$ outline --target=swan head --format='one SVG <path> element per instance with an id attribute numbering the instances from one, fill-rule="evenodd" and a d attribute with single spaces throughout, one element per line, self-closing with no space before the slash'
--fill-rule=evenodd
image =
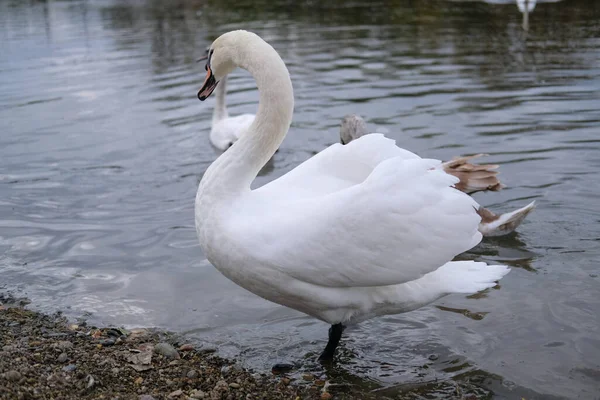
<path id="1" fill-rule="evenodd" d="M 256 34 L 246 31 L 238 30 L 226 33 L 218 37 L 207 50 L 206 58 L 206 63 L 205 68 L 207 72 L 205 80 L 202 87 L 198 93 L 198 98 L 203 101 L 210 96 L 220 81 L 230 73 L 238 66 L 243 65 L 242 56 L 252 49 L 252 42 L 259 38 Z"/>
<path id="2" fill-rule="evenodd" d="M 344 117 L 341 124 L 340 129 L 340 140 L 342 144 L 347 144 L 356 139 L 368 133 L 368 129 L 365 121 L 359 116 L 355 114 L 349 114 Z"/>

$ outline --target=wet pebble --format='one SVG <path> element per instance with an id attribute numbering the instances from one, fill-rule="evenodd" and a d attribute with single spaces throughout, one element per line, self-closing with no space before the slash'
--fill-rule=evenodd
<path id="1" fill-rule="evenodd" d="M 179 350 L 182 351 L 190 351 L 194 350 L 194 346 L 191 344 L 185 344 L 181 346 L 180 346 Z"/>
<path id="2" fill-rule="evenodd" d="M 99 344 L 103 346 L 111 346 L 115 344 L 116 340 L 112 338 L 106 338 L 108 339 L 103 339 L 98 341 L 98 345 Z"/>
<path id="3" fill-rule="evenodd" d="M 241 386 L 237 383 L 234 382 L 230 383 L 229 382 L 229 387 L 235 389 L 239 389 L 240 387 Z"/>
<path id="4" fill-rule="evenodd" d="M 149 395 L 140 395 L 138 399 L 139 400 L 156 400 L 153 396 Z"/>
<path id="5" fill-rule="evenodd" d="M 293 364 L 285 363 L 276 363 L 272 368 L 272 373 L 277 375 L 278 374 L 288 373 L 294 369 L 294 365 Z"/>
<path id="6" fill-rule="evenodd" d="M 59 363 L 63 363 L 67 361 L 68 357 L 67 353 L 63 352 L 58 356 L 57 360 Z"/>
<path id="7" fill-rule="evenodd" d="M 225 377 L 235 372 L 241 372 L 242 370 L 242 368 L 238 365 L 234 365 L 226 365 L 221 368 L 221 374 L 224 378 Z"/>
<path id="8" fill-rule="evenodd" d="M 333 398 L 333 395 L 331 393 L 327 392 L 323 392 L 320 397 L 321 399 L 322 400 L 328 400 Z"/>
<path id="9" fill-rule="evenodd" d="M 306 381 L 313 381 L 315 379 L 314 375 L 307 373 L 306 373 L 302 375 L 302 379 Z"/>
<path id="10" fill-rule="evenodd" d="M 184 392 L 180 389 L 170 393 L 168 396 L 168 398 L 176 398 L 182 395 L 183 393 Z"/>
<path id="11" fill-rule="evenodd" d="M 201 354 L 208 354 L 216 352 L 217 350 L 216 348 L 208 346 L 209 347 L 204 347 L 197 351 Z"/>
<path id="12" fill-rule="evenodd" d="M 179 359 L 180 357 L 176 349 L 171 345 L 167 343 L 163 342 L 159 343 L 154 347 L 154 351 L 158 354 L 160 354 L 168 358 L 175 359 Z"/>

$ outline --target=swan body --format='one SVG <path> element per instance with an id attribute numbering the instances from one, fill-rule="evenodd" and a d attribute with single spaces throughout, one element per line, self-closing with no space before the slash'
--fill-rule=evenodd
<path id="1" fill-rule="evenodd" d="M 216 103 L 213 113 L 212 124 L 210 134 L 210 140 L 213 146 L 223 151 L 228 149 L 242 134 L 246 132 L 254 120 L 255 114 L 244 114 L 232 117 L 228 116 L 228 111 L 226 105 L 226 90 L 227 77 L 224 77 L 216 89 Z"/>
<path id="2" fill-rule="evenodd" d="M 440 161 L 422 158 L 395 145 L 394 141 L 377 134 L 363 136 L 348 145 L 334 144 L 281 177 L 257 189 L 251 190 L 250 185 L 259 171 L 280 145 L 290 126 L 294 103 L 293 89 L 287 68 L 275 50 L 258 36 L 247 31 L 232 31 L 217 38 L 210 47 L 205 83 L 198 93 L 200 100 L 206 99 L 225 76 L 238 66 L 248 70 L 256 80 L 260 95 L 257 115 L 247 132 L 214 162 L 203 175 L 196 197 L 195 222 L 201 248 L 209 261 L 225 276 L 244 288 L 268 300 L 297 310 L 331 324 L 329 343 L 321 358 L 330 360 L 340 338 L 343 324 L 358 322 L 379 315 L 400 313 L 416 309 L 450 293 L 471 293 L 491 287 L 510 270 L 504 266 L 489 266 L 484 263 L 469 261 L 451 262 L 452 257 L 475 246 L 480 240 L 478 206 L 473 199 L 452 187 L 458 180 L 442 170 Z"/>
<path id="3" fill-rule="evenodd" d="M 452 161 L 442 162 L 441 167 L 445 172 L 458 178 L 458 182 L 453 186 L 458 190 L 470 194 L 483 190 L 498 191 L 505 187 L 496 177 L 498 165 L 492 164 L 479 165 L 469 163 L 470 160 L 483 156 L 483 153 L 471 156 L 455 157 Z M 512 233 L 535 207 L 535 201 L 526 206 L 508 213 L 498 215 L 480 205 L 476 212 L 482 217 L 479 226 L 479 231 L 485 236 L 500 236 Z M 370 133 L 366 123 L 359 115 L 349 114 L 344 117 L 340 126 L 340 140 L 343 145 Z"/>

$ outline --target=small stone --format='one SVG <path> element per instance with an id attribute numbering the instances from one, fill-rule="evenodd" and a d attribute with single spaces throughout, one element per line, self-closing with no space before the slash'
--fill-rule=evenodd
<path id="1" fill-rule="evenodd" d="M 302 379 L 306 381 L 313 381 L 315 379 L 314 375 L 307 373 L 306 373 L 302 375 Z"/>
<path id="2" fill-rule="evenodd" d="M 88 374 L 86 378 L 87 380 L 87 382 L 86 389 L 90 389 L 94 386 L 95 382 L 95 378 L 94 380 L 93 376 Z"/>
<path id="3" fill-rule="evenodd" d="M 181 351 L 190 351 L 194 350 L 194 346 L 191 344 L 185 344 L 179 347 L 180 352 Z"/>
<path id="4" fill-rule="evenodd" d="M 325 381 L 320 379 L 316 379 L 318 380 L 315 380 L 314 384 L 317 386 L 323 386 L 325 385 Z"/>
<path id="5" fill-rule="evenodd" d="M 168 396 L 168 398 L 175 398 L 181 396 L 183 393 L 184 392 L 180 389 L 170 393 Z"/>
<path id="6" fill-rule="evenodd" d="M 180 364 L 181 363 L 180 360 L 174 360 L 168 363 L 170 364 L 167 365 L 172 366 L 176 366 Z"/>
<path id="7" fill-rule="evenodd" d="M 73 371 L 78 367 L 74 364 L 70 364 L 66 366 L 61 369 L 66 372 L 71 372 Z"/>
<path id="8" fill-rule="evenodd" d="M 287 363 L 276 363 L 272 368 L 272 373 L 276 375 L 290 372 L 295 368 L 294 365 Z"/>
<path id="9" fill-rule="evenodd" d="M 116 367 L 111 369 L 111 373 L 115 375 L 119 374 L 120 370 L 120 369 Z"/>
<path id="10" fill-rule="evenodd" d="M 72 342 L 68 341 L 59 341 L 54 345 L 57 349 L 62 350 L 68 350 L 73 348 L 74 346 Z"/>
<path id="11" fill-rule="evenodd" d="M 18 381 L 20 380 L 22 376 L 18 371 L 14 370 L 10 370 L 3 374 L 3 375 L 6 380 L 13 381 Z"/>
<path id="12" fill-rule="evenodd" d="M 331 393 L 327 392 L 323 392 L 320 397 L 321 400 L 328 400 L 333 398 L 333 395 Z"/>
<path id="13" fill-rule="evenodd" d="M 155 352 L 164 356 L 168 358 L 175 359 L 179 359 L 180 357 L 176 349 L 171 345 L 167 343 L 163 342 L 157 344 L 154 348 Z"/>
<path id="14" fill-rule="evenodd" d="M 2 347 L 2 350 L 6 352 L 9 352 L 17 350 L 17 346 L 13 345 L 6 345 Z"/>
<path id="15" fill-rule="evenodd" d="M 105 346 L 105 347 L 114 345 L 116 341 L 116 340 L 112 338 L 107 338 L 109 339 L 103 339 L 99 341 L 98 342 L 99 345 Z"/>
<path id="16" fill-rule="evenodd" d="M 206 393 L 201 390 L 195 389 L 197 390 L 193 390 L 190 394 L 190 398 L 195 399 L 203 399 L 206 397 Z"/>
<path id="17" fill-rule="evenodd" d="M 134 380 L 134 384 L 137 385 L 141 385 L 143 383 L 143 379 L 142 377 L 138 377 Z"/>
<path id="18" fill-rule="evenodd" d="M 194 369 L 190 370 L 189 370 L 186 375 L 188 379 L 194 379 L 198 377 L 198 371 Z"/>
<path id="19" fill-rule="evenodd" d="M 149 395 L 140 395 L 138 399 L 139 400 L 156 400 L 153 396 Z"/>
<path id="20" fill-rule="evenodd" d="M 213 347 L 204 347 L 201 349 L 197 351 L 201 354 L 208 354 L 213 353 L 217 351 L 217 349 Z"/>
<path id="21" fill-rule="evenodd" d="M 229 382 L 229 387 L 235 389 L 239 389 L 240 387 L 241 386 L 237 383 L 234 382 L 230 383 Z"/>
<path id="22" fill-rule="evenodd" d="M 148 333 L 147 329 L 141 328 L 136 328 L 129 331 L 129 336 L 130 338 L 134 338 L 143 337 L 148 335 Z"/>
<path id="23" fill-rule="evenodd" d="M 59 363 L 63 363 L 67 361 L 68 357 L 67 353 L 63 352 L 58 356 L 57 360 Z"/>
<path id="24" fill-rule="evenodd" d="M 213 392 L 222 393 L 220 392 L 225 392 L 229 391 L 229 387 L 226 381 L 222 380 L 219 380 L 215 385 L 213 389 Z"/>

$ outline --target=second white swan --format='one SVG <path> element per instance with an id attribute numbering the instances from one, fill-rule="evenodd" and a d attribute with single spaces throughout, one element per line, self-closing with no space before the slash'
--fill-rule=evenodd
<path id="1" fill-rule="evenodd" d="M 227 76 L 221 80 L 216 90 L 216 101 L 214 109 L 210 134 L 210 140 L 213 146 L 220 150 L 225 151 L 235 143 L 241 135 L 245 133 L 255 119 L 255 115 L 251 114 L 243 114 L 231 117 L 229 116 L 226 104 L 227 82 Z"/>
<path id="2" fill-rule="evenodd" d="M 331 360 L 341 337 L 344 324 L 358 322 L 377 316 L 411 311 L 451 293 L 472 293 L 491 287 L 510 270 L 505 266 L 470 261 L 450 262 L 454 256 L 470 249 L 480 242 L 478 205 L 472 198 L 452 187 L 458 180 L 442 171 L 440 161 L 422 158 L 397 146 L 382 135 L 367 135 L 347 145 L 334 144 L 276 180 L 254 190 L 249 187 L 259 171 L 283 141 L 292 120 L 294 101 L 291 79 L 283 61 L 271 46 L 255 34 L 245 31 L 234 31 L 221 35 L 211 45 L 206 66 L 206 78 L 198 94 L 199 100 L 205 100 L 225 77 L 237 67 L 245 68 L 255 78 L 260 96 L 256 118 L 246 132 L 206 170 L 198 188 L 195 205 L 195 222 L 200 245 L 207 259 L 225 276 L 244 288 L 266 299 L 302 312 L 331 324 L 329 342 L 319 359 Z"/>

